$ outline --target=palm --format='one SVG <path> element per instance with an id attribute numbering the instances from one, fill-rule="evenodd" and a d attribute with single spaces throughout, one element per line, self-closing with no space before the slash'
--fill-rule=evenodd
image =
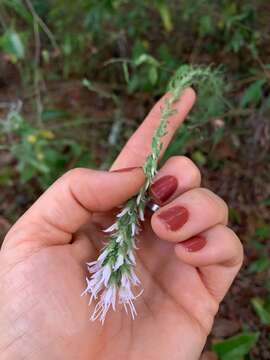
<path id="1" fill-rule="evenodd" d="M 174 254 L 172 245 L 156 239 L 148 224 L 139 240 L 138 263 L 137 270 L 145 291 L 136 301 L 138 316 L 133 322 L 120 307 L 116 313 L 111 312 L 108 316 L 103 327 L 99 322 L 89 322 L 89 314 L 93 309 L 89 308 L 87 297 L 81 299 L 80 295 L 85 285 L 85 259 L 96 258 L 96 248 L 102 235 L 99 229 L 103 222 L 99 222 L 98 228 L 93 223 L 77 235 L 77 241 L 72 244 L 43 248 L 12 268 L 12 280 L 23 278 L 26 283 L 17 284 L 22 290 L 16 300 L 23 304 L 19 316 L 32 323 L 31 331 L 40 335 L 32 340 L 37 342 L 36 346 L 41 347 L 50 354 L 53 348 L 53 353 L 60 358 L 63 353 L 70 354 L 64 358 L 99 359 L 137 359 L 142 357 L 160 359 L 169 358 L 173 360 L 188 353 L 189 359 L 198 359 L 211 324 L 206 327 L 204 321 L 199 323 L 197 313 L 199 298 L 205 299 L 200 289 L 205 290 L 196 269 L 182 263 L 177 260 Z M 209 318 L 209 314 L 205 313 L 205 318 L 200 315 L 203 320 Z M 40 325 L 46 320 L 46 326 Z M 27 295 L 31 293 L 31 301 Z M 197 344 L 202 344 L 200 349 Z"/>

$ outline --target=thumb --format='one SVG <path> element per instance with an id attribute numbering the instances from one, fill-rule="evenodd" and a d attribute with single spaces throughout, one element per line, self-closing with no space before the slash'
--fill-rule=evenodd
<path id="1" fill-rule="evenodd" d="M 121 204 L 137 193 L 144 180 L 143 172 L 141 168 L 134 168 L 116 172 L 97 171 L 88 169 L 78 168 L 68 172 L 55 182 L 32 206 L 15 224 L 10 230 L 5 239 L 3 245 L 3 249 L 13 247 L 23 242 L 38 242 L 46 246 L 69 243 L 74 233 L 91 218 L 91 212 L 107 211 Z"/>

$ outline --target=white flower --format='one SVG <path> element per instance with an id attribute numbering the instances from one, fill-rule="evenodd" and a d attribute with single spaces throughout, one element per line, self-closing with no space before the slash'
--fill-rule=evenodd
<path id="1" fill-rule="evenodd" d="M 103 263 L 103 262 L 107 256 L 109 252 L 110 251 L 106 248 L 104 249 L 103 250 L 99 256 L 97 260 L 97 262 Z"/>
<path id="2" fill-rule="evenodd" d="M 102 265 L 97 261 L 95 262 L 94 262 L 87 264 L 88 266 L 88 270 L 90 273 L 94 273 L 98 271 L 100 269 L 100 265 Z M 88 265 L 91 264 L 90 266 Z"/>
<path id="3" fill-rule="evenodd" d="M 111 285 L 103 291 L 99 301 L 96 305 L 93 313 L 90 320 L 94 321 L 98 318 L 102 323 L 103 324 L 105 320 L 106 315 L 110 308 L 111 306 L 114 311 L 116 310 L 116 296 L 117 290 L 116 285 Z"/>
<path id="4" fill-rule="evenodd" d="M 101 277 L 102 279 L 102 273 L 99 271 L 92 276 L 91 279 L 86 278 L 87 284 L 86 288 L 82 294 L 80 295 L 83 296 L 88 293 L 91 295 L 89 302 L 90 305 L 93 299 L 93 298 L 97 299 L 97 295 L 102 288 Z"/>
<path id="5" fill-rule="evenodd" d="M 136 234 L 137 228 L 136 230 L 137 227 L 135 223 L 132 223 L 131 226 L 132 232 L 132 236 L 133 238 Z"/>
<path id="6" fill-rule="evenodd" d="M 86 280 L 87 284 L 86 288 L 81 295 L 82 296 L 83 296 L 87 293 L 89 292 L 90 287 L 89 283 L 91 282 L 89 280 L 86 276 Z"/>
<path id="7" fill-rule="evenodd" d="M 134 319 L 137 314 L 136 309 L 133 303 L 137 296 L 134 295 L 131 289 L 131 284 L 136 285 L 136 284 L 131 277 L 127 274 L 123 274 L 122 276 L 120 289 L 119 290 L 119 303 L 124 305 L 124 307 L 127 313 L 130 312 L 132 319 Z"/>
<path id="8" fill-rule="evenodd" d="M 141 221 L 144 221 L 145 220 L 144 216 L 144 212 L 141 207 L 140 209 L 139 207 L 139 217 Z"/>
<path id="9" fill-rule="evenodd" d="M 105 287 L 109 286 L 108 285 L 109 280 L 112 272 L 111 266 L 108 264 L 106 264 L 102 269 L 102 280 L 104 283 Z"/>
<path id="10" fill-rule="evenodd" d="M 119 254 L 115 263 L 113 266 L 114 271 L 117 271 L 124 263 L 124 256 L 121 254 Z"/>
<path id="11" fill-rule="evenodd" d="M 123 240 L 124 240 L 122 234 L 119 234 L 116 239 L 115 241 L 118 243 L 122 244 Z"/>
<path id="12" fill-rule="evenodd" d="M 110 308 L 116 311 L 116 302 L 123 305 L 127 313 L 130 313 L 132 318 L 134 319 L 137 313 L 133 301 L 140 295 L 134 296 L 132 289 L 133 286 L 138 286 L 140 282 L 133 269 L 136 262 L 132 249 L 129 250 L 126 257 L 122 254 L 118 254 L 115 263 L 111 265 L 107 262 L 104 266 L 103 263 L 109 253 L 108 249 L 106 247 L 96 261 L 88 263 L 88 269 L 91 275 L 90 279 L 86 278 L 87 285 L 82 295 L 89 294 L 90 296 L 89 304 L 91 304 L 94 299 L 99 299 L 94 309 L 91 319 L 93 322 L 97 319 L 104 323 L 106 315 Z M 113 272 L 118 270 L 125 262 L 129 269 L 122 274 L 120 286 L 110 281 Z"/>
<path id="13" fill-rule="evenodd" d="M 88 263 L 88 270 L 92 275 L 90 279 L 86 278 L 87 284 L 85 291 L 81 294 L 84 295 L 88 293 L 91 295 L 89 303 L 91 303 L 94 297 L 96 299 L 100 291 L 105 287 L 107 287 L 111 276 L 112 270 L 111 265 L 107 264 L 103 266 L 102 264 L 108 253 L 107 249 L 104 249 L 97 261 Z M 102 253 L 104 252 L 105 254 Z"/>
<path id="14" fill-rule="evenodd" d="M 141 192 L 140 192 L 137 197 L 136 202 L 137 206 L 140 204 L 141 200 L 141 194 L 142 196 Z"/>
<path id="15" fill-rule="evenodd" d="M 125 207 L 121 212 L 117 214 L 117 218 L 119 218 L 123 216 L 128 212 L 129 212 L 129 207 Z"/>
<path id="16" fill-rule="evenodd" d="M 111 225 L 111 226 L 104 230 L 103 231 L 103 232 L 108 233 L 112 232 L 118 229 L 118 225 L 117 222 Z"/>
<path id="17" fill-rule="evenodd" d="M 129 250 L 128 254 L 128 258 L 129 258 L 131 264 L 134 266 L 136 265 L 136 260 L 134 255 L 132 251 L 133 250 Z"/>
<path id="18" fill-rule="evenodd" d="M 90 273 L 94 273 L 100 268 L 107 256 L 109 252 L 109 251 L 106 247 L 101 253 L 97 260 L 87 263 L 88 269 Z"/>
<path id="19" fill-rule="evenodd" d="M 130 273 L 130 277 L 133 285 L 137 286 L 141 284 L 139 283 L 141 283 L 139 279 L 132 268 L 131 267 Z"/>

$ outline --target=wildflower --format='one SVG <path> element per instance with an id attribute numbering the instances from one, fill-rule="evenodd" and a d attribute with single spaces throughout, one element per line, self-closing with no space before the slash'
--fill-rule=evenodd
<path id="1" fill-rule="evenodd" d="M 93 300 L 97 300 L 91 319 L 93 321 L 99 319 L 103 325 L 106 315 L 111 307 L 115 312 L 117 304 L 122 305 L 126 311 L 134 319 L 137 314 L 134 303 L 137 297 L 141 295 L 142 289 L 136 296 L 134 293 L 134 288 L 139 287 L 141 283 L 135 272 L 136 260 L 134 253 L 136 249 L 136 237 L 140 231 L 140 222 L 145 221 L 144 212 L 149 200 L 148 190 L 157 172 L 158 162 L 162 148 L 162 139 L 166 133 L 169 119 L 176 111 L 172 106 L 179 98 L 184 89 L 189 86 L 194 85 L 198 88 L 205 86 L 215 95 L 217 100 L 222 97 L 219 90 L 222 82 L 217 71 L 212 71 L 209 67 L 181 66 L 169 84 L 170 97 L 165 101 L 160 113 L 160 122 L 152 138 L 151 152 L 147 158 L 143 167 L 145 176 L 145 182 L 138 194 L 126 203 L 116 217 L 116 222 L 103 231 L 110 234 L 110 238 L 108 242 L 102 250 L 97 260 L 87 264 L 90 275 L 90 279 L 86 279 L 87 284 L 85 290 L 81 295 L 90 294 L 90 305 Z"/>
<path id="2" fill-rule="evenodd" d="M 114 223 L 114 224 L 107 228 L 108 229 L 103 230 L 103 232 L 108 233 L 112 232 L 116 230 L 117 230 L 117 225 L 118 227 L 117 223 Z"/>

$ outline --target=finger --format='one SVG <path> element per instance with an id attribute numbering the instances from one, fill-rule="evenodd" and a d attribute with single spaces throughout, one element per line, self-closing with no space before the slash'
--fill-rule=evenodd
<path id="1" fill-rule="evenodd" d="M 239 239 L 233 231 L 224 225 L 217 225 L 212 228 L 202 233 L 197 236 L 183 242 L 179 243 L 175 246 L 175 251 L 178 258 L 185 263 L 198 268 L 202 279 L 209 292 L 220 302 L 228 290 L 233 280 L 241 267 L 243 260 L 243 247 Z"/>
<path id="2" fill-rule="evenodd" d="M 158 126 L 160 121 L 160 111 L 164 104 L 165 100 L 170 94 L 166 94 L 157 102 L 143 122 L 126 144 L 114 163 L 111 169 L 123 168 L 131 166 L 142 166 L 146 158 L 151 151 L 151 141 L 155 130 Z M 167 133 L 162 140 L 163 144 L 163 151 L 166 149 L 173 135 L 185 118 L 195 102 L 195 93 L 192 88 L 187 88 L 183 93 L 180 99 L 173 105 L 177 113 L 170 117 L 168 126 Z"/>
<path id="3" fill-rule="evenodd" d="M 198 188 L 186 192 L 173 201 L 159 209 L 152 217 L 151 222 L 152 228 L 158 237 L 168 241 L 177 242 L 186 240 L 195 235 L 208 229 L 219 223 L 226 224 L 228 219 L 228 209 L 226 203 L 219 197 L 209 190 L 202 188 Z"/>
<path id="4" fill-rule="evenodd" d="M 84 224 L 89 220 L 92 212 L 107 211 L 119 205 L 137 193 L 144 180 L 143 169 L 137 168 L 129 171 L 119 172 L 109 172 L 97 171 L 86 169 L 75 169 L 68 172 L 53 184 L 36 202 L 19 220 L 11 229 L 5 239 L 4 247 L 15 245 L 24 241 L 31 242 L 41 243 L 45 245 L 64 244 L 70 242 L 73 234 Z"/>
<path id="5" fill-rule="evenodd" d="M 200 172 L 197 166 L 188 158 L 184 156 L 175 156 L 170 158 L 158 172 L 154 179 L 153 183 L 150 188 L 150 195 L 152 199 L 155 203 L 159 205 L 163 205 L 185 192 L 194 188 L 199 187 L 201 181 L 201 177 Z"/>

